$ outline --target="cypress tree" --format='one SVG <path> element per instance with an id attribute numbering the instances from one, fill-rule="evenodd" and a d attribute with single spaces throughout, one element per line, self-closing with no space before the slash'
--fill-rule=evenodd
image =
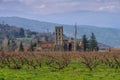
<path id="1" fill-rule="evenodd" d="M 89 46 L 91 51 L 96 50 L 98 50 L 98 44 L 95 36 L 94 33 L 92 33 L 89 41 Z"/>
<path id="2" fill-rule="evenodd" d="M 20 28 L 19 34 L 21 37 L 25 37 L 25 33 L 23 28 Z"/>
<path id="3" fill-rule="evenodd" d="M 82 40 L 83 45 L 83 49 L 85 52 L 88 47 L 88 41 L 86 35 L 83 35 Z"/>
<path id="4" fill-rule="evenodd" d="M 30 43 L 30 51 L 34 51 L 34 45 L 32 41 Z"/>
<path id="5" fill-rule="evenodd" d="M 19 46 L 18 50 L 19 48 L 19 51 L 24 51 L 23 44 L 24 43 L 20 42 Z"/>

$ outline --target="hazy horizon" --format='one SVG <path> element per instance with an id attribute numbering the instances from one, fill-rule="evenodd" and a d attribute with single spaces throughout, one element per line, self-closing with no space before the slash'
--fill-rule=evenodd
<path id="1" fill-rule="evenodd" d="M 73 25 L 76 23 L 79 25 L 91 25 L 101 27 L 118 28 L 120 27 L 120 4 L 120 0 L 73 0 L 75 1 L 71 0 L 0 0 L 0 16 L 3 17 L 10 17 L 15 16 L 20 17 L 37 20 L 42 21 L 57 23 L 64 24 Z"/>

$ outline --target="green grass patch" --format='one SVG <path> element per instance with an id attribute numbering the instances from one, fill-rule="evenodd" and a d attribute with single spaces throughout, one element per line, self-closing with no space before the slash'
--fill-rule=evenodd
<path id="1" fill-rule="evenodd" d="M 69 65 L 69 66 L 59 71 L 54 72 L 50 72 L 52 71 L 48 68 L 50 67 L 43 66 L 42 68 L 38 69 L 34 70 L 36 69 L 22 69 L 18 70 L 10 69 L 6 68 L 0 69 L 0 80 L 120 80 L 120 72 L 119 70 L 111 69 L 106 69 L 101 66 L 102 67 L 99 67 L 92 71 L 88 71 L 90 70 L 88 69 L 83 65 L 79 65 L 73 62 Z"/>

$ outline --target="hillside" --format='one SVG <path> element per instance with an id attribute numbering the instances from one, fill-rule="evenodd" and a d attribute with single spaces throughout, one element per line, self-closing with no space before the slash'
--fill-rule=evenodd
<path id="1" fill-rule="evenodd" d="M 39 40 L 42 40 L 46 38 L 46 36 L 48 40 L 53 40 L 55 36 L 55 34 L 53 33 L 48 32 L 50 33 L 40 33 L 26 29 L 17 27 L 15 26 L 11 26 L 7 24 L 0 24 L 0 41 L 5 38 L 13 39 L 17 38 L 18 39 L 31 38 L 39 38 Z M 67 39 L 68 38 L 65 34 L 64 37 L 64 39 Z"/>
<path id="2" fill-rule="evenodd" d="M 17 27 L 15 26 L 11 26 L 7 24 L 0 24 L 0 38 L 1 40 L 7 37 L 8 38 L 14 39 L 15 38 L 21 38 L 28 37 L 28 38 L 32 36 L 34 34 L 39 34 L 37 32 L 33 32 L 29 30 L 22 28 Z"/>
<path id="3" fill-rule="evenodd" d="M 0 23 L 3 23 L 12 25 L 19 26 L 23 28 L 32 30 L 33 31 L 42 32 L 46 32 L 47 30 L 47 28 L 50 32 L 54 32 L 54 27 L 57 25 L 62 25 L 64 28 L 64 33 L 67 35 L 73 36 L 74 34 L 74 26 L 72 25 L 65 25 L 53 23 L 45 22 L 41 22 L 36 20 L 32 20 L 23 18 L 15 17 L 0 17 Z M 98 41 L 101 43 L 103 43 L 109 45 L 113 47 L 120 47 L 120 31 L 119 29 L 107 28 L 102 28 L 93 26 L 83 25 L 79 25 L 77 31 L 78 29 L 78 33 L 77 37 L 80 38 L 81 38 L 83 34 L 85 34 L 89 37 L 91 34 L 91 32 L 94 32 Z"/>

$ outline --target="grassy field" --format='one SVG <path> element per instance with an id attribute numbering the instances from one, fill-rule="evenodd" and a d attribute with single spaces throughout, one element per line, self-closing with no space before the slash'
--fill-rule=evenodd
<path id="1" fill-rule="evenodd" d="M 4 68 L 0 68 L 0 80 L 120 80 L 120 69 L 112 68 L 109 67 L 104 65 L 104 64 L 99 65 L 91 71 L 85 66 L 87 65 L 81 64 L 80 64 L 78 59 L 74 58 L 74 60 L 72 57 L 72 59 L 68 66 L 64 68 L 57 71 L 52 71 L 52 69 L 49 65 L 48 67 L 45 63 L 42 63 L 42 67 L 38 67 L 37 69 L 33 69 L 32 67 L 28 69 L 29 68 L 24 67 L 20 69 L 12 69 L 5 66 Z"/>

